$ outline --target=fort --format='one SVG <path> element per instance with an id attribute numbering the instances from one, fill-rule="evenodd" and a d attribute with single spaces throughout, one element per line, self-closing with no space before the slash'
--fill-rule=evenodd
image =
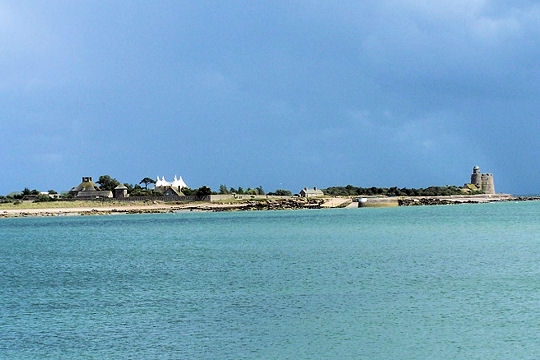
<path id="1" fill-rule="evenodd" d="M 387 207 L 400 206 L 423 205 L 440 205 L 449 204 L 472 203 L 481 203 L 495 201 L 508 200 L 512 198 L 510 195 L 504 194 L 496 195 L 495 190 L 493 174 L 489 173 L 481 174 L 479 166 L 474 166 L 472 171 L 470 183 L 466 183 L 461 190 L 464 194 L 460 195 L 440 196 L 414 196 L 392 197 L 365 197 L 358 199 L 358 207 Z"/>
<path id="2" fill-rule="evenodd" d="M 478 165 L 473 167 L 473 172 L 471 175 L 471 180 L 470 184 L 466 184 L 465 186 L 471 188 L 467 185 L 474 185 L 478 191 L 479 190 L 485 194 L 495 194 L 495 188 L 494 183 L 493 174 L 489 173 L 482 174 Z"/>

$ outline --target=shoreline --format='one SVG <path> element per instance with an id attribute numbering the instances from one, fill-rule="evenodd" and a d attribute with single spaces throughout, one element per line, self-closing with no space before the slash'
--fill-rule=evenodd
<path id="1" fill-rule="evenodd" d="M 199 211 L 212 212 L 232 211 L 312 209 L 344 207 L 352 203 L 352 199 L 340 198 L 323 198 L 313 199 L 291 198 L 289 199 L 256 199 L 237 202 L 222 203 L 218 202 L 155 202 L 151 203 L 126 201 L 118 202 L 97 201 L 71 202 L 55 202 L 54 204 L 59 206 L 50 206 L 51 203 L 22 203 L 17 205 L 9 204 L 0 204 L 0 218 L 35 217 L 64 216 L 108 215 L 119 214 L 136 214 L 169 213 Z"/>
<path id="2" fill-rule="evenodd" d="M 471 196 L 465 195 L 450 196 L 388 197 L 355 198 L 347 197 L 328 197 L 305 199 L 301 198 L 279 199 L 256 199 L 247 201 L 224 203 L 200 202 L 176 202 L 172 203 L 160 202 L 149 203 L 141 202 L 118 202 L 88 201 L 79 203 L 67 202 L 56 202 L 54 207 L 47 203 L 0 204 L 0 218 L 36 217 L 67 216 L 107 215 L 120 214 L 136 214 L 169 213 L 199 211 L 211 212 L 232 211 L 249 211 L 311 209 L 347 208 L 370 207 L 407 206 L 423 206 L 461 204 L 479 204 L 504 201 L 531 201 L 540 200 L 540 196 L 518 197 L 507 194 L 497 194 L 495 195 L 475 195 Z"/>

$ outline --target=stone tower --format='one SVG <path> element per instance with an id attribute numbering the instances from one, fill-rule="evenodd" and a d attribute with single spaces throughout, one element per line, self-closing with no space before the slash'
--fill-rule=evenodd
<path id="1" fill-rule="evenodd" d="M 473 172 L 471 175 L 471 179 L 470 183 L 474 185 L 480 189 L 481 187 L 481 175 L 479 166 L 474 166 L 473 168 Z"/>
<path id="2" fill-rule="evenodd" d="M 473 171 L 471 175 L 471 184 L 475 185 L 475 186 L 485 194 L 495 194 L 495 188 L 494 183 L 493 174 L 489 173 L 483 174 L 480 172 L 480 168 L 478 166 L 474 166 Z"/>
<path id="3" fill-rule="evenodd" d="M 495 189 L 494 185 L 493 174 L 488 173 L 490 174 L 481 174 L 481 187 L 482 191 L 486 194 L 495 194 Z"/>

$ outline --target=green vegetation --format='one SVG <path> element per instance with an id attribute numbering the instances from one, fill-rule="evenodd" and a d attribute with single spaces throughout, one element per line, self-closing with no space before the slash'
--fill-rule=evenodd
<path id="1" fill-rule="evenodd" d="M 482 192 L 471 188 L 463 188 L 456 186 L 432 186 L 427 188 L 369 187 L 358 187 L 351 185 L 345 186 L 338 186 L 322 189 L 323 193 L 328 196 L 348 196 L 352 197 L 359 196 L 432 196 L 469 195 L 483 194 Z M 59 194 L 53 190 L 49 190 L 47 194 L 43 194 L 34 189 L 25 188 L 20 192 L 12 193 L 6 196 L 0 196 L 0 203 L 11 203 L 19 201 L 49 202 L 59 200 L 72 200 L 73 196 L 68 193 Z M 224 195 L 231 194 L 260 196 L 266 194 L 262 186 L 244 189 L 243 187 L 234 188 L 223 184 L 219 186 L 219 192 L 213 191 L 209 186 L 202 186 L 196 189 L 192 189 L 185 187 L 181 189 L 182 193 L 187 196 L 192 196 L 203 197 L 214 194 L 220 194 Z M 123 183 L 127 190 L 128 194 L 133 197 L 156 196 L 163 196 L 162 191 L 147 188 L 151 185 L 157 182 L 149 177 L 144 177 L 136 184 Z M 112 191 L 121 184 L 116 178 L 113 178 L 109 175 L 102 175 L 97 182 L 101 190 L 105 190 Z M 292 196 L 293 194 L 289 189 L 278 189 L 267 194 L 273 196 Z"/>
<path id="2" fill-rule="evenodd" d="M 220 189 L 219 194 L 224 194 L 255 195 L 265 195 L 265 192 L 261 186 L 254 188 L 247 188 L 245 191 L 241 186 L 236 189 L 232 187 L 228 189 L 226 185 L 220 185 Z"/>
<path id="3" fill-rule="evenodd" d="M 47 202 L 56 201 L 63 197 L 59 195 L 56 191 L 52 190 L 48 190 L 47 192 L 43 193 L 35 189 L 31 190 L 29 188 L 25 188 L 20 192 L 15 192 L 10 194 L 6 196 L 0 196 L 0 204 L 12 203 L 16 205 L 20 204 L 24 201 L 43 202 Z"/>
<path id="4" fill-rule="evenodd" d="M 112 178 L 108 175 L 102 175 L 96 183 L 100 185 L 100 189 L 106 191 L 113 191 L 116 187 L 120 185 L 120 183 L 117 179 L 113 178 Z"/>
<path id="5" fill-rule="evenodd" d="M 368 188 L 357 187 L 350 185 L 343 187 L 331 187 L 322 190 L 325 195 L 336 196 L 385 196 L 444 196 L 470 194 L 482 194 L 481 190 L 476 192 L 469 191 L 465 192 L 461 187 L 453 186 L 434 186 L 426 188 L 399 188 L 395 187 L 385 188 L 372 187 Z"/>
<path id="6" fill-rule="evenodd" d="M 267 194 L 269 195 L 278 196 L 292 196 L 292 192 L 289 190 L 282 189 L 278 189 L 273 192 Z"/>
<path id="7" fill-rule="evenodd" d="M 208 196 L 212 194 L 212 192 L 211 188 L 206 186 L 203 186 L 196 190 L 195 195 L 198 197 L 203 197 Z"/>
<path id="8" fill-rule="evenodd" d="M 154 189 L 150 189 L 144 188 L 137 184 L 133 185 L 128 184 L 124 184 L 128 189 L 128 193 L 132 196 L 158 196 L 162 195 L 162 193 L 157 191 Z"/>
<path id="9" fill-rule="evenodd" d="M 156 182 L 156 181 L 148 177 L 144 177 L 139 183 L 140 184 L 138 185 L 143 184 L 145 185 L 145 189 L 148 190 L 148 185 L 151 184 L 155 184 Z"/>

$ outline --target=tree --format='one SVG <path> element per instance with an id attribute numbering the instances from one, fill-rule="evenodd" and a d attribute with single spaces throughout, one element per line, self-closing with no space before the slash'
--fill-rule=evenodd
<path id="1" fill-rule="evenodd" d="M 289 190 L 282 189 L 278 189 L 273 192 L 275 193 L 269 193 L 269 195 L 282 196 L 292 196 L 292 192 Z"/>
<path id="2" fill-rule="evenodd" d="M 226 185 L 220 185 L 219 195 L 220 194 L 229 194 L 229 190 L 228 190 Z"/>
<path id="3" fill-rule="evenodd" d="M 127 189 L 131 196 L 146 196 L 150 195 L 151 191 L 145 190 L 144 188 L 137 184 L 136 183 L 133 187 L 132 185 L 132 190 Z"/>
<path id="4" fill-rule="evenodd" d="M 49 195 L 45 194 L 41 194 L 37 195 L 34 201 L 35 202 L 48 202 L 56 200 L 52 198 Z"/>
<path id="5" fill-rule="evenodd" d="M 147 177 L 144 177 L 139 183 L 139 184 L 143 184 L 145 185 L 145 189 L 148 190 L 148 185 L 150 184 L 154 184 L 157 182 L 151 178 Z"/>
<path id="6" fill-rule="evenodd" d="M 246 194 L 251 195 L 265 195 L 265 193 L 262 187 L 263 186 L 259 186 L 259 187 L 252 189 L 254 188 L 248 188 L 244 191 L 242 191 Z"/>
<path id="7" fill-rule="evenodd" d="M 182 189 L 181 187 L 181 192 L 186 196 L 190 196 L 195 195 L 196 191 L 197 190 L 193 190 L 187 187 L 183 187 Z"/>
<path id="8" fill-rule="evenodd" d="M 203 186 L 196 190 L 196 196 L 201 197 L 203 197 L 208 196 L 212 194 L 212 192 L 210 188 L 206 186 Z"/>
<path id="9" fill-rule="evenodd" d="M 101 190 L 109 191 L 113 191 L 115 187 L 116 187 L 121 184 L 120 183 L 117 179 L 113 178 L 112 178 L 108 175 L 102 175 L 97 182 L 100 186 Z"/>

